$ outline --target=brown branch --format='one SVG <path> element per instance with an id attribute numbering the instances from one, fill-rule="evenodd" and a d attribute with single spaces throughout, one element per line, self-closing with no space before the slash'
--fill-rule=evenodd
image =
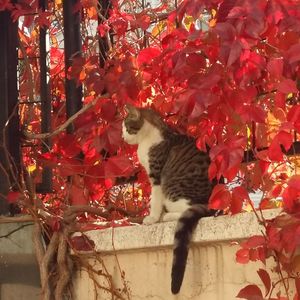
<path id="1" fill-rule="evenodd" d="M 142 216 L 140 217 L 129 217 L 128 220 L 130 223 L 134 223 L 141 224 L 143 223 L 143 219 L 146 217 Z"/>
<path id="2" fill-rule="evenodd" d="M 30 215 L 23 215 L 25 216 L 9 217 L 0 217 L 0 224 L 15 223 L 31 222 L 34 221 L 33 217 Z"/>
<path id="3" fill-rule="evenodd" d="M 43 139 L 51 137 L 56 135 L 60 133 L 65 130 L 68 126 L 82 114 L 97 104 L 98 100 L 109 97 L 107 93 L 96 98 L 84 106 L 78 111 L 68 119 L 60 126 L 57 128 L 52 132 L 47 133 L 33 134 L 28 132 L 24 132 L 25 137 L 28 139 Z"/>
<path id="4" fill-rule="evenodd" d="M 87 205 L 82 205 L 84 206 L 71 206 L 67 208 L 64 212 L 64 217 L 63 219 L 65 223 L 69 224 L 75 221 L 75 219 L 79 213 L 89 213 L 94 214 L 106 219 L 110 217 L 110 213 L 102 210 L 104 209 L 92 207 Z"/>
<path id="5" fill-rule="evenodd" d="M 63 299 L 64 292 L 66 288 L 67 287 L 71 277 L 71 271 L 69 267 L 67 259 L 68 251 L 68 245 L 66 240 L 67 238 L 67 230 L 64 230 L 64 233 L 60 233 L 57 254 L 57 258 L 58 274 L 59 278 L 55 291 L 55 300 L 59 300 Z"/>
<path id="6" fill-rule="evenodd" d="M 39 266 L 41 265 L 45 253 L 45 249 L 42 242 L 42 230 L 41 226 L 39 222 L 35 222 L 34 227 L 32 238 L 33 240 L 33 244 L 35 251 L 36 256 Z"/>
<path id="7" fill-rule="evenodd" d="M 53 259 L 56 253 L 58 247 L 59 239 L 59 234 L 58 232 L 54 232 L 52 236 L 44 256 L 40 265 L 40 273 L 42 289 L 42 300 L 51 300 L 51 294 L 52 294 L 51 290 L 49 268 L 50 263 Z"/>

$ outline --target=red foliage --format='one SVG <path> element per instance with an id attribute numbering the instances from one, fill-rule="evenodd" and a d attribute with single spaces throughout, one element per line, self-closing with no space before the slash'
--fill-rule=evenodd
<path id="1" fill-rule="evenodd" d="M 260 289 L 257 285 L 248 285 L 240 291 L 236 297 L 239 298 L 250 300 L 262 300 L 264 299 L 262 293 Z"/>
<path id="2" fill-rule="evenodd" d="M 39 67 L 34 58 L 39 56 L 37 45 L 39 26 L 48 27 L 51 39 L 49 68 L 51 80 L 49 84 L 53 107 L 52 116 L 52 127 L 57 129 L 65 120 L 65 74 L 79 86 L 83 85 L 83 103 L 88 104 L 105 91 L 108 96 L 99 100 L 93 108 L 80 115 L 74 122 L 74 132 L 70 134 L 61 133 L 52 138 L 52 148 L 42 153 L 40 146 L 24 150 L 24 165 L 30 169 L 34 165 L 34 178 L 37 184 L 41 179 L 41 167 L 46 166 L 53 168 L 55 198 L 45 197 L 47 204 L 60 212 L 60 204 L 86 204 L 92 201 L 104 206 L 112 202 L 124 208 L 133 204 L 140 208 L 142 202 L 133 198 L 139 195 L 133 186 L 132 195 L 123 196 L 122 201 L 111 200 L 109 195 L 120 178 L 137 175 L 137 185 L 143 189 L 142 199 L 148 200 L 150 186 L 138 165 L 135 148 L 124 144 L 121 135 L 121 128 L 124 104 L 128 102 L 141 106 L 151 106 L 160 112 L 167 122 L 181 132 L 189 134 L 196 138 L 198 148 L 204 150 L 209 145 L 211 162 L 208 175 L 211 180 L 225 178 L 227 184 L 237 179 L 241 183 L 239 187 L 230 188 L 224 184 L 217 184 L 209 200 L 210 208 L 223 209 L 233 214 L 238 213 L 251 202 L 248 194 L 251 189 L 263 191 L 264 196 L 259 208 L 271 208 L 277 197 L 282 197 L 282 206 L 287 215 L 286 219 L 279 217 L 269 222 L 261 220 L 266 228 L 266 237 L 251 237 L 237 253 L 237 260 L 242 263 L 259 260 L 264 262 L 267 257 L 281 253 L 279 262 L 285 271 L 290 272 L 295 250 L 299 245 L 300 179 L 288 165 L 290 160 L 285 153 L 293 149 L 293 142 L 300 134 L 299 78 L 300 74 L 300 2 L 288 0 L 248 0 L 180 1 L 177 10 L 163 2 L 155 8 L 132 10 L 121 1 L 112 1 L 113 5 L 94 33 L 84 30 L 82 56 L 73 56 L 72 65 L 65 73 L 64 54 L 59 41 L 61 19 L 57 18 L 62 9 L 61 1 L 51 1 L 46 12 L 38 11 L 38 0 L 17 2 L 0 0 L 0 11 L 9 10 L 14 21 L 23 16 L 19 31 L 20 41 L 24 49 L 19 54 L 22 61 L 29 61 L 30 67 L 20 68 L 20 99 L 26 101 L 37 96 L 39 88 Z M 21 125 L 36 134 L 40 129 L 40 106 L 20 107 Z M 75 8 L 83 16 L 82 26 L 88 26 L 97 19 L 96 0 L 81 0 Z M 100 67 L 96 44 L 109 35 L 113 36 L 113 43 L 104 64 Z M 239 293 L 238 297 L 248 299 L 263 299 L 261 290 L 256 285 L 250 285 Z M 270 292 L 269 276 L 260 269 L 258 273 L 267 291 Z M 244 165 L 245 150 L 250 150 L 257 162 Z M 199 25 L 205 18 L 207 22 L 203 28 Z M 165 11 L 170 12 L 166 19 Z"/>

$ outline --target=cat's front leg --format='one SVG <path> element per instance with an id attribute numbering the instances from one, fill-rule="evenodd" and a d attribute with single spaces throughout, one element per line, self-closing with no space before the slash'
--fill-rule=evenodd
<path id="1" fill-rule="evenodd" d="M 144 218 L 143 223 L 143 224 L 148 225 L 156 223 L 159 221 L 163 210 L 163 200 L 164 198 L 161 187 L 160 185 L 153 185 L 152 188 L 151 192 L 150 205 L 150 214 Z"/>

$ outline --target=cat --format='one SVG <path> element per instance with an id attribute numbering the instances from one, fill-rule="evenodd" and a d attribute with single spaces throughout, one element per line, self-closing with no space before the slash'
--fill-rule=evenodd
<path id="1" fill-rule="evenodd" d="M 197 148 L 193 138 L 178 133 L 166 124 L 157 112 L 148 108 L 139 108 L 128 104 L 124 106 L 127 114 L 122 124 L 122 131 L 123 139 L 129 144 L 138 144 L 137 152 L 138 158 L 141 164 L 145 169 L 149 177 L 151 183 L 150 214 L 144 218 L 143 223 L 147 225 L 161 221 L 169 221 L 178 220 L 175 232 L 174 240 L 171 290 L 173 294 L 179 293 L 183 279 L 187 260 L 189 243 L 193 232 L 200 218 L 214 215 L 215 211 L 208 208 L 208 200 L 212 190 L 216 182 L 211 182 L 208 177 L 208 168 L 210 163 L 210 159 L 208 153 L 200 151 Z"/>

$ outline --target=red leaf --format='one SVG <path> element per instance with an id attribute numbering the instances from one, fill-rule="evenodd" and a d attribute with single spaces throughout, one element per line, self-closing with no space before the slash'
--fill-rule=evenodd
<path id="1" fill-rule="evenodd" d="M 259 247 L 257 248 L 259 256 L 259 260 L 263 262 L 265 265 L 266 263 L 266 255 L 267 257 L 266 251 L 267 251 L 265 247 Z"/>
<path id="2" fill-rule="evenodd" d="M 289 111 L 287 115 L 287 120 L 290 122 L 294 122 L 300 119 L 300 106 L 299 104 L 297 105 L 293 105 Z"/>
<path id="3" fill-rule="evenodd" d="M 283 145 L 283 146 L 287 152 L 289 150 L 293 142 L 293 138 L 292 134 L 285 131 L 280 131 L 276 136 L 274 139 L 274 140 L 276 139 L 277 140 L 279 144 Z"/>
<path id="4" fill-rule="evenodd" d="M 144 13 L 139 13 L 141 14 L 136 14 L 136 20 L 132 21 L 131 24 L 134 27 L 139 27 L 143 30 L 145 30 L 149 27 L 151 20 L 150 16 Z"/>
<path id="5" fill-rule="evenodd" d="M 255 249 L 249 249 L 249 256 L 250 260 L 255 262 L 255 261 L 259 260 L 259 253 L 257 248 L 253 248 Z"/>
<path id="6" fill-rule="evenodd" d="M 115 156 L 114 157 L 110 157 L 105 164 L 105 173 L 106 177 L 110 177 L 111 178 L 116 177 L 127 176 L 132 175 L 132 173 L 134 169 L 132 163 L 127 156 Z"/>
<path id="7" fill-rule="evenodd" d="M 79 154 L 81 150 L 80 144 L 77 141 L 77 137 L 74 135 L 70 134 L 66 134 L 66 135 L 59 139 L 58 143 L 57 144 L 58 151 L 67 157 L 73 157 Z"/>
<path id="8" fill-rule="evenodd" d="M 114 120 L 115 119 L 116 111 L 116 107 L 114 103 L 110 101 L 103 103 L 103 105 L 101 107 L 101 114 L 100 114 L 102 118 L 108 122 L 110 122 Z"/>
<path id="9" fill-rule="evenodd" d="M 69 176 L 77 174 L 81 174 L 83 173 L 83 169 L 82 162 L 79 160 L 72 158 L 63 158 L 59 160 L 58 165 L 61 177 L 62 176 Z"/>
<path id="10" fill-rule="evenodd" d="M 298 91 L 296 84 L 296 82 L 290 79 L 286 79 L 279 83 L 278 87 L 278 91 L 279 91 L 286 94 L 291 93 L 297 93 Z"/>
<path id="11" fill-rule="evenodd" d="M 217 173 L 217 167 L 215 163 L 213 162 L 211 162 L 211 163 L 208 170 L 208 176 L 210 181 L 211 181 L 216 177 Z"/>
<path id="12" fill-rule="evenodd" d="M 70 199 L 72 205 L 76 206 L 77 205 L 87 205 L 89 201 L 88 195 L 85 194 L 85 192 L 84 188 L 76 185 L 72 185 L 69 191 L 69 195 Z"/>
<path id="13" fill-rule="evenodd" d="M 274 138 L 268 150 L 268 155 L 270 159 L 270 160 L 275 161 L 282 161 L 283 159 L 283 154 L 280 146 L 276 140 Z"/>
<path id="14" fill-rule="evenodd" d="M 283 109 L 284 110 L 285 110 L 286 104 L 286 95 L 284 93 L 278 92 L 275 95 L 275 106 Z"/>
<path id="15" fill-rule="evenodd" d="M 151 63 L 152 60 L 157 57 L 161 54 L 161 52 L 158 48 L 150 47 L 148 48 L 146 48 L 140 51 L 137 58 L 138 65 L 141 66 L 145 64 L 147 64 Z"/>
<path id="16" fill-rule="evenodd" d="M 126 33 L 128 26 L 128 24 L 126 20 L 120 18 L 118 19 L 117 19 L 111 23 L 112 26 L 117 35 L 120 36 L 124 35 Z"/>
<path id="17" fill-rule="evenodd" d="M 271 196 L 275 198 L 277 198 L 280 194 L 282 190 L 282 185 L 278 185 L 280 184 L 276 185 L 275 185 L 271 193 Z"/>
<path id="18" fill-rule="evenodd" d="M 217 16 L 217 22 L 225 22 L 226 20 L 226 18 L 231 10 L 234 6 L 236 2 L 236 0 L 226 0 L 228 1 L 223 1 L 220 5 Z"/>
<path id="19" fill-rule="evenodd" d="M 244 187 L 240 186 L 239 187 L 235 187 L 232 191 L 232 199 L 230 209 L 233 215 L 234 214 L 241 212 L 244 200 L 249 200 L 249 196 L 247 191 Z"/>
<path id="20" fill-rule="evenodd" d="M 16 203 L 19 198 L 20 198 L 21 194 L 20 192 L 10 191 L 7 195 L 7 197 L 6 198 L 8 203 Z"/>
<path id="21" fill-rule="evenodd" d="M 239 187 L 235 187 L 233 190 L 233 194 L 237 195 L 240 199 L 247 200 L 249 200 L 249 194 L 247 190 L 242 186 L 237 186 Z"/>
<path id="22" fill-rule="evenodd" d="M 288 186 L 297 190 L 300 191 L 300 175 L 294 175 L 289 179 L 288 184 Z"/>
<path id="23" fill-rule="evenodd" d="M 295 43 L 297 44 L 291 46 L 287 52 L 286 54 L 290 64 L 292 64 L 296 62 L 300 61 L 300 45 L 299 43 Z"/>
<path id="24" fill-rule="evenodd" d="M 103 23 L 101 23 L 97 28 L 98 31 L 100 36 L 103 37 L 106 35 L 110 28 L 107 24 Z"/>
<path id="25" fill-rule="evenodd" d="M 267 65 L 267 69 L 272 77 L 276 78 L 280 78 L 282 76 L 283 68 L 283 60 L 281 59 L 271 59 L 268 63 Z"/>
<path id="26" fill-rule="evenodd" d="M 300 296 L 300 278 L 295 278 L 295 284 L 298 296 L 299 298 Z"/>
<path id="27" fill-rule="evenodd" d="M 244 104 L 238 111 L 241 116 L 242 120 L 243 120 L 246 122 L 253 121 L 259 123 L 265 123 L 265 120 L 267 116 L 267 114 L 265 110 L 259 106 L 255 105 L 248 105 Z"/>
<path id="28" fill-rule="evenodd" d="M 261 279 L 264 285 L 266 290 L 265 295 L 266 297 L 270 291 L 271 287 L 271 280 L 269 275 L 267 271 L 263 269 L 259 269 L 257 272 Z"/>
<path id="29" fill-rule="evenodd" d="M 291 109 L 289 111 L 287 115 L 287 120 L 293 124 L 296 130 L 300 133 L 300 106 L 299 104 L 297 105 L 293 105 Z"/>
<path id="30" fill-rule="evenodd" d="M 274 138 L 268 150 L 269 158 L 274 161 L 282 161 L 283 159 L 283 154 L 280 145 L 282 145 L 287 152 L 290 148 L 293 142 L 293 138 L 292 134 L 285 131 L 280 131 Z"/>
<path id="31" fill-rule="evenodd" d="M 228 191 L 226 186 L 223 184 L 217 184 L 214 188 L 211 195 L 209 199 L 209 206 L 211 209 L 222 210 L 228 207 L 230 203 L 231 196 L 229 191 Z"/>
<path id="32" fill-rule="evenodd" d="M 249 249 L 239 249 L 236 253 L 236 261 L 239 263 L 243 264 L 247 264 L 249 261 L 250 260 L 249 255 Z"/>
<path id="33" fill-rule="evenodd" d="M 239 40 L 235 40 L 232 45 L 231 44 L 229 56 L 227 62 L 227 67 L 229 67 L 240 57 L 242 49 L 242 46 Z"/>
<path id="34" fill-rule="evenodd" d="M 73 248 L 78 251 L 90 251 L 94 250 L 95 244 L 92 240 L 90 240 L 86 235 L 82 235 L 80 236 L 75 236 L 71 238 L 71 242 L 72 248 Z"/>
<path id="35" fill-rule="evenodd" d="M 300 200 L 299 202 L 300 194 L 300 175 L 293 175 L 288 182 L 288 186 L 284 191 L 282 195 L 283 198 L 284 210 L 290 213 L 299 211 L 300 207 Z"/>
<path id="36" fill-rule="evenodd" d="M 269 209 L 274 208 L 274 204 L 273 206 L 272 203 L 269 198 L 263 198 L 259 204 L 259 208 L 263 210 L 264 209 Z"/>
<path id="37" fill-rule="evenodd" d="M 87 188 L 90 190 L 94 191 L 98 185 L 99 183 L 104 184 L 105 174 L 104 168 L 104 164 L 102 163 L 94 165 L 88 169 L 86 173 L 88 175 L 84 177 L 84 181 Z"/>
<path id="38" fill-rule="evenodd" d="M 245 248 L 256 248 L 256 247 L 265 245 L 266 241 L 264 237 L 264 236 L 259 235 L 255 235 L 251 237 L 245 242 L 241 244 Z"/>
<path id="39" fill-rule="evenodd" d="M 61 228 L 61 219 L 58 217 L 52 217 L 48 220 L 47 221 L 48 224 L 54 232 L 58 232 Z"/>
<path id="40" fill-rule="evenodd" d="M 283 159 L 283 155 L 280 146 L 277 142 L 278 141 L 273 140 L 268 150 L 268 153 L 270 160 L 275 161 L 282 161 Z"/>
<path id="41" fill-rule="evenodd" d="M 13 3 L 12 5 L 11 0 L 1 0 L 0 3 L 0 11 L 3 11 L 7 9 L 7 10 L 11 10 L 13 7 Z"/>
<path id="42" fill-rule="evenodd" d="M 103 149 L 105 149 L 112 153 L 116 151 L 119 147 L 123 140 L 121 135 L 122 121 L 117 121 L 113 122 L 108 124 L 108 125 L 102 133 L 102 134 L 94 139 L 93 143 L 97 151 L 99 151 L 99 152 Z"/>
<path id="43" fill-rule="evenodd" d="M 241 298 L 249 300 L 263 300 L 263 296 L 261 291 L 259 287 L 256 285 L 249 285 L 247 286 L 241 290 L 240 291 L 236 297 L 239 298 Z"/>

